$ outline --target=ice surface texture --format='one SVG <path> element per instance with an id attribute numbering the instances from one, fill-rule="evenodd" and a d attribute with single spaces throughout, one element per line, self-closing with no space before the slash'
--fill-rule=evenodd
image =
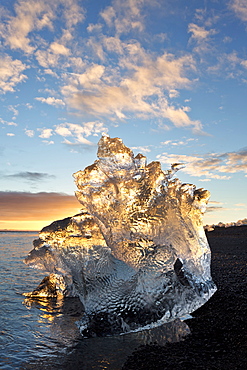
<path id="1" fill-rule="evenodd" d="M 99 140 L 98 151 L 98 159 L 90 166 L 74 174 L 75 181 L 78 188 L 76 195 L 83 207 L 82 213 L 71 218 L 55 222 L 41 231 L 40 236 L 26 260 L 30 266 L 41 268 L 50 272 L 54 282 L 54 275 L 63 276 L 62 286 L 66 285 L 63 294 L 78 295 L 85 308 L 85 315 L 80 325 L 82 335 L 105 335 L 132 331 L 160 325 L 173 320 L 193 311 L 205 303 L 217 289 L 210 275 L 211 252 L 203 229 L 202 218 L 210 194 L 207 190 L 199 189 L 190 184 L 183 184 L 177 179 L 171 178 L 181 166 L 173 163 L 170 170 L 162 172 L 160 162 L 152 162 L 147 165 L 145 156 L 138 154 L 135 158 L 132 151 L 124 145 L 121 139 L 104 136 Z M 58 279 L 58 292 L 62 291 Z"/>

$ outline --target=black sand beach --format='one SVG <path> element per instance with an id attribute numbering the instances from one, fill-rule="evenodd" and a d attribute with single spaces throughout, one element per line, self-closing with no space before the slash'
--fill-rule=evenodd
<path id="1" fill-rule="evenodd" d="M 184 341 L 177 343 L 170 343 L 162 347 L 154 345 L 144 347 L 135 351 L 126 361 L 122 370 L 150 370 L 157 369 L 161 370 L 170 369 L 178 370 L 187 369 L 212 369 L 237 370 L 247 369 L 247 294 L 246 290 L 247 274 L 247 225 L 227 228 L 216 227 L 214 231 L 206 232 L 212 252 L 212 276 L 219 289 L 210 300 L 202 307 L 193 313 L 193 319 L 186 321 L 192 333 Z"/>

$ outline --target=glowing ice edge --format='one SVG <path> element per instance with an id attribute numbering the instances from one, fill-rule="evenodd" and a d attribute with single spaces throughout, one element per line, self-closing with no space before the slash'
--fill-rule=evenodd
<path id="1" fill-rule="evenodd" d="M 119 334 L 153 328 L 193 312 L 207 301 L 216 292 L 216 287 L 212 280 L 210 271 L 211 253 L 203 228 L 202 219 L 210 194 L 206 189 L 197 189 L 193 184 L 183 184 L 177 178 L 172 179 L 173 175 L 181 168 L 181 164 L 173 164 L 170 170 L 162 172 L 159 161 L 146 164 L 146 157 L 140 154 L 134 157 L 133 152 L 123 144 L 122 140 L 103 135 L 98 144 L 98 159 L 90 166 L 74 174 L 75 182 L 78 188 L 76 195 L 83 208 L 79 215 L 55 222 L 43 229 L 39 235 L 39 239 L 34 241 L 34 248 L 29 254 L 25 261 L 29 266 L 47 271 L 52 275 L 33 292 L 25 294 L 30 297 L 52 297 L 79 296 L 86 312 L 79 325 L 82 335 L 87 336 Z"/>

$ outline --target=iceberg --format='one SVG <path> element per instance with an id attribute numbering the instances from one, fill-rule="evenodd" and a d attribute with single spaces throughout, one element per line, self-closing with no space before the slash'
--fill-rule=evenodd
<path id="1" fill-rule="evenodd" d="M 30 297 L 45 296 L 49 297 L 78 296 L 83 305 L 85 313 L 78 325 L 83 336 L 104 336 L 143 330 L 156 327 L 175 320 L 194 311 L 206 302 L 216 292 L 216 287 L 211 277 L 210 265 L 211 261 L 211 252 L 204 232 L 202 220 L 210 194 L 206 189 L 197 189 L 193 184 L 184 184 L 173 175 L 184 165 L 178 163 L 172 164 L 170 170 L 162 171 L 159 161 L 147 164 L 146 157 L 141 154 L 135 156 L 131 150 L 123 144 L 122 140 L 103 135 L 98 144 L 98 158 L 93 164 L 74 174 L 75 182 L 78 189 L 76 196 L 82 206 L 81 213 L 53 223 L 40 231 L 39 238 L 34 241 L 34 248 L 25 259 L 25 263 L 31 267 L 41 269 L 50 273 L 34 291 L 26 294 Z"/>

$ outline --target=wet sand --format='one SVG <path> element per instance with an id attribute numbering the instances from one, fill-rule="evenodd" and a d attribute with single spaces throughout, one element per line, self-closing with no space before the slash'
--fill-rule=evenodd
<path id="1" fill-rule="evenodd" d="M 186 321 L 192 333 L 179 343 L 170 343 L 164 346 L 150 345 L 137 350 L 126 360 L 122 370 L 152 370 L 157 369 L 161 370 L 208 369 L 241 370 L 247 369 L 247 280 L 247 226 L 223 228 L 216 227 L 214 231 L 206 232 L 212 253 L 212 276 L 219 289 L 210 300 L 202 307 L 193 313 L 193 319 Z"/>

